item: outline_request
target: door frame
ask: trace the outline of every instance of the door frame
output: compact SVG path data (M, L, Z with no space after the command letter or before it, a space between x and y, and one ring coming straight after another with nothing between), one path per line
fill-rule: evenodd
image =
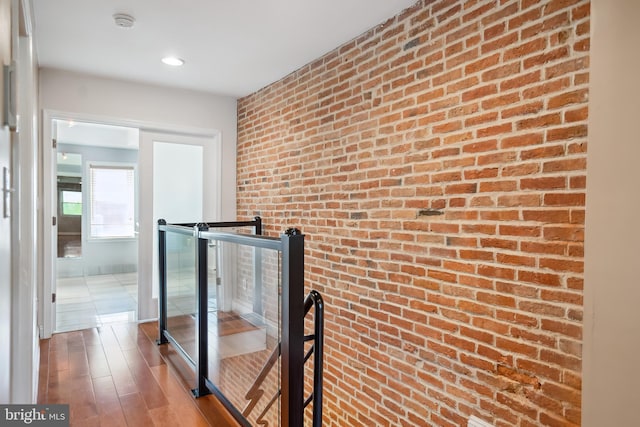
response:
M158 309L157 296L153 299L153 286L157 285L158 275L154 274L153 267L158 265L154 262L154 235L157 225L154 210L155 204L153 198L155 191L153 178L155 165L153 163L156 142L182 145L199 146L203 148L203 167L202 220L211 222L220 220L221 212L220 200L221 180L221 145L216 143L212 138L190 135L145 130L141 128L139 158L146 158L150 161L140 163L140 187L147 189L139 194L140 218L150 218L152 221L140 221L139 234L139 248L138 271L139 283L149 283L139 290L139 321L158 319ZM151 305L145 307L140 301L152 301ZM206 194L216 194L219 198L206 198ZM212 161L218 162L212 165Z
M42 114L42 138L41 142L42 158L42 177L41 186L42 214L40 218L42 226L42 274L39 279L38 291L39 295L38 322L41 338L50 338L55 329L55 306L52 300L52 295L55 290L57 249L53 247L57 230L51 220L56 214L55 174L56 151L52 144L54 120L64 120L135 128L139 129L141 135L146 132L201 138L209 140L213 145L216 164L208 164L204 167L215 167L217 180L214 185L213 216L212 221L218 221L221 214L221 173L222 151L221 132L216 129L203 128L166 124L129 119L43 109ZM143 262L148 262L152 250L145 244L141 244L152 238L153 226L148 224L144 227L145 222L151 222L153 213L151 209L145 209L141 203L139 212L140 232L138 238L139 255L138 282L138 322L157 319L157 301L151 300L151 267L144 265L140 268ZM146 150L140 139L138 167L139 176L152 173L152 157L153 153L152 149ZM139 181L140 189L145 184ZM142 250L147 256L141 257Z

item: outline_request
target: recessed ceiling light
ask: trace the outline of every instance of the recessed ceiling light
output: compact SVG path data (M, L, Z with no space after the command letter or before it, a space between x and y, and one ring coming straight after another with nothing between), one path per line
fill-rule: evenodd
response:
M175 57L171 57L170 56L162 58L162 62L167 65L174 66L181 66L186 62L182 59Z

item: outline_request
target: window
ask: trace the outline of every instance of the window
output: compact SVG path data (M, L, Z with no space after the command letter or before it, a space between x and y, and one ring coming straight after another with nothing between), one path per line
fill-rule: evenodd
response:
M133 166L126 166L100 165L90 164L89 168L90 192L90 238L128 238L135 237L135 170Z
M82 193L78 191L73 191L63 190L61 191L62 207L62 214L70 216L78 216L82 215Z

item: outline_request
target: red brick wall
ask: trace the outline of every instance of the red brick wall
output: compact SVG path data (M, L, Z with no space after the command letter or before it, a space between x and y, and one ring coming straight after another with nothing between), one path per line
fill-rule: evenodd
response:
M424 1L275 83L238 101L238 211L241 219L263 216L268 234L277 234L294 225L306 234L307 287L319 290L327 300L325 390L325 425L402 426L464 426L472 414L498 426L580 425L584 201L585 195L590 6L587 0Z

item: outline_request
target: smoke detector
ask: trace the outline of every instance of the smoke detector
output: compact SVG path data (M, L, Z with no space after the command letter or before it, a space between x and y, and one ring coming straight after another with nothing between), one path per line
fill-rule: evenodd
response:
M127 29L133 27L134 23L135 23L135 19L130 15L122 13L117 13L113 15L113 17L116 25L121 28L125 28Z

